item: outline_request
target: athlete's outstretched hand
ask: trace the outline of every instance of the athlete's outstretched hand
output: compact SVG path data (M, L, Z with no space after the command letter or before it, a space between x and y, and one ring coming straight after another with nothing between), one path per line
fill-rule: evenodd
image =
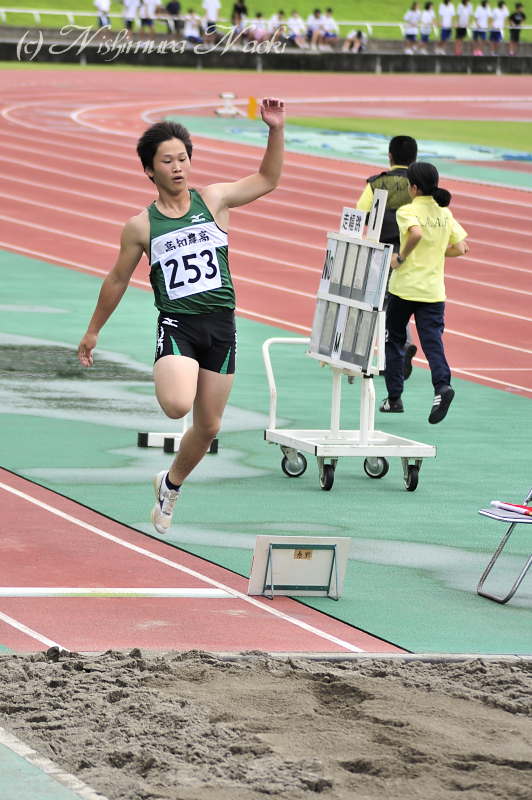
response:
M285 124L285 110L284 101L276 98L264 98L261 107L261 115L264 122L271 128L282 128Z
M89 368L93 363L93 356L92 354L97 342L98 337L94 334L86 333L78 347L78 359L83 366Z

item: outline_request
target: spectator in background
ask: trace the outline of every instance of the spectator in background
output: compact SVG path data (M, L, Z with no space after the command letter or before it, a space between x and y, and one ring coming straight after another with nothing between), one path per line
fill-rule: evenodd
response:
M457 8L456 30L455 47L455 55L461 56L463 49L463 42L466 37L470 19L473 14L473 9L470 0L462 0Z
M347 52L351 49L353 53L361 53L365 51L367 44L367 34L359 30L359 31L352 30L346 37L342 50L343 52Z
M140 0L122 0L123 6L123 19L124 27L127 31L127 38L130 40L134 22L137 17L137 13L140 6Z
M262 13L258 12L255 19L250 23L249 30L249 40L252 41L262 42L270 39L270 35L268 23L264 18Z
M418 28L421 17L421 13L418 2L414 2L410 10L405 13L404 19L407 23L405 30L406 45L404 53L408 54L412 54L417 50L416 40L417 42Z
M421 41L418 52L421 54L427 54L427 46L433 27L436 16L434 11L432 2L427 2L421 15L420 37Z
M236 30L236 33L239 33L245 29L247 22L248 10L243 0L236 0L233 6L231 21L233 26ZM245 34L243 38L248 38Z
M452 35L453 22L455 15L455 8L451 0L443 0L439 7L440 29L440 46L435 51L440 54L445 54L448 40L449 41Z
M497 5L497 6L492 12L490 23L490 55L497 55L501 43L503 39L503 33L505 26L506 19L509 15L509 12L505 4L504 0L500 0Z
M290 42L301 49L305 49L309 46L305 36L306 31L306 27L305 23L296 10L293 10L288 20L288 33Z
M325 17L322 17L318 42L318 47L321 49L325 49L332 50L332 45L338 40L339 28L332 15L332 8L326 9Z
M269 20L269 31L271 35L271 40L275 42L287 38L288 30L287 22L285 18L283 9L276 14L272 15Z
M201 44L203 40L201 34L201 25L202 21L200 16L192 9L189 9L184 21L184 38L191 44Z
M171 0L167 4L165 9L167 18L167 22L169 33L173 34L177 40L179 34L182 29L183 25L181 18L180 19L181 6L179 0Z
M220 0L203 0L202 7L205 13L203 41L205 45L213 46L215 42L217 24L219 15L219 11L221 7Z
M153 40L155 35L154 22L159 10L164 10L160 5L158 0L143 0L139 13L141 26L140 29L140 38L142 41L147 28L149 40Z
M110 0L94 0L94 5L98 13L98 25L99 29L103 28L111 24L108 15L110 11ZM104 39L105 37L105 32L102 32Z
M482 0L481 4L476 9L474 15L474 25L473 36L474 42L473 47L474 49L473 54L477 56L482 56L484 53L484 46L486 41L490 18L491 18L491 11L488 0Z
M319 31L321 24L321 13L320 9L315 9L313 14L309 15L306 22L307 26L307 38L310 44L312 44L314 33L317 29Z
M522 23L527 19L523 11L523 7L521 3L516 3L515 10L509 18L510 24L510 32L509 55L514 57L517 53Z

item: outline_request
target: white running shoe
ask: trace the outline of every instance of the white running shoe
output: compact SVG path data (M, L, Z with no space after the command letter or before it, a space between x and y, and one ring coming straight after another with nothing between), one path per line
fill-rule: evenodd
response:
M157 501L151 513L151 520L158 533L163 535L168 532L172 519L173 511L179 495L181 491L169 489L166 484L166 477L168 474L168 470L163 470L154 477L154 485Z

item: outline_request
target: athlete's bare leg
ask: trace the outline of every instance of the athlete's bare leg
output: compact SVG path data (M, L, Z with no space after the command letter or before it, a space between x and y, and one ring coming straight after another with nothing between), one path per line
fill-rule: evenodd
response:
M193 424L186 432L181 441L179 450L169 472L169 480L176 485L180 486L206 453L220 428L222 417L230 392L234 375L223 375L207 370L202 369L194 359L181 356L165 356L157 361L154 367L154 378L157 397L162 409L170 418L177 419L182 418L193 406Z

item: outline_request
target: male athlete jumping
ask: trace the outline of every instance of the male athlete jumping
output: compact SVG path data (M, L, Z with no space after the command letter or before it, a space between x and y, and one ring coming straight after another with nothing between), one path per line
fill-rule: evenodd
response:
M127 222L122 232L119 257L103 283L95 311L78 349L79 360L84 367L91 366L99 332L118 305L143 254L147 256L151 265L150 279L159 313L154 371L156 395L163 411L172 419L180 419L193 408L193 425L185 432L172 467L155 476L156 503L150 516L159 534L167 534L182 483L203 457L218 432L233 380L236 352L235 295L229 270L227 233L230 209L248 204L275 189L280 180L284 153L285 102L266 97L261 107L262 119L270 129L266 151L258 172L234 183L211 184L200 193L187 187L191 166L192 144L187 129L178 123L167 121L154 124L144 132L137 145L137 151L147 176L154 182L159 196L149 207Z

